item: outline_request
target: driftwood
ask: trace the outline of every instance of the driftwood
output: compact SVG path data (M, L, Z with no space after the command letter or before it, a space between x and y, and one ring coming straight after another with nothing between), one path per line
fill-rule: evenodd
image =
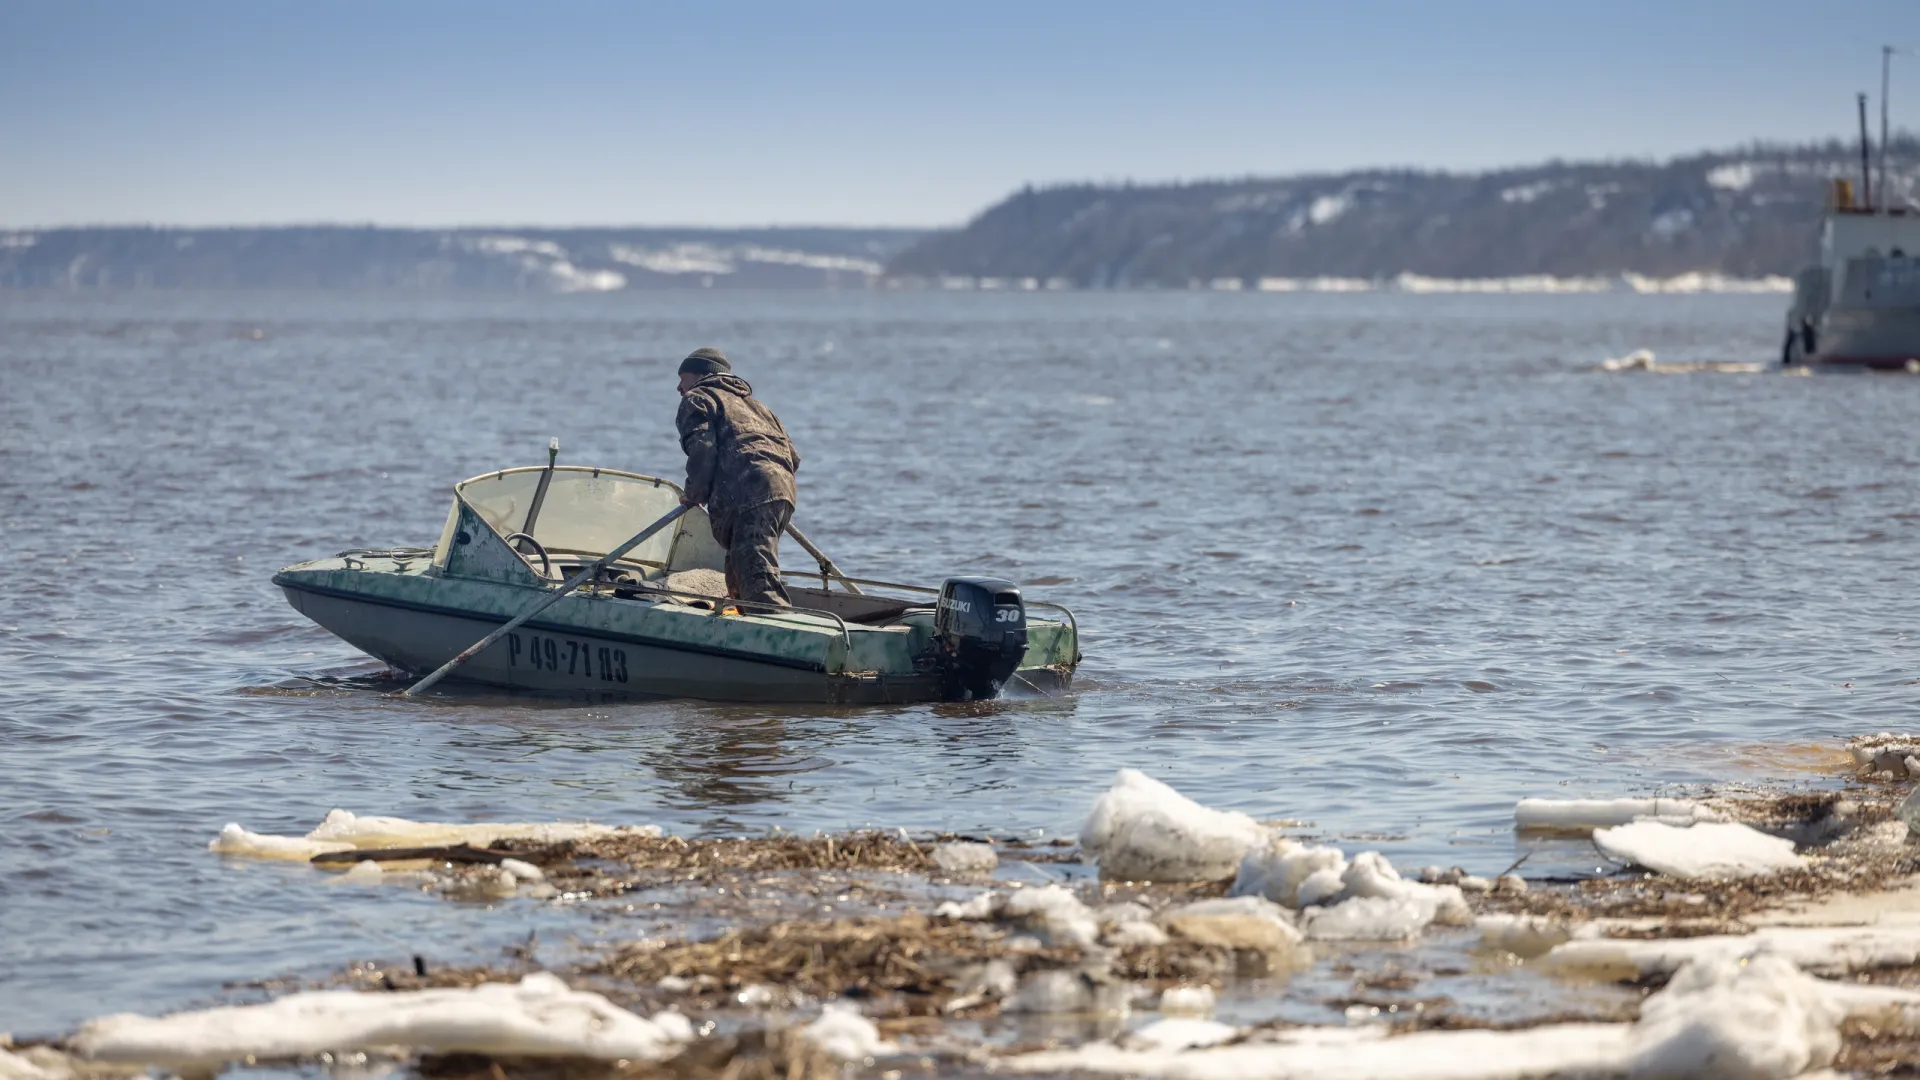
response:
M463 843L454 845L400 848L359 849L316 854L310 860L313 864L322 865L350 864L365 861L387 862L392 861L427 860L466 864L498 864L504 859L514 857L511 853L476 847Z

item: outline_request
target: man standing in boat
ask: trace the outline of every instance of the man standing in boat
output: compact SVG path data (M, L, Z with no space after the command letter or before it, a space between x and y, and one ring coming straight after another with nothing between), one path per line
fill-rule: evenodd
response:
M687 474L682 503L706 506L714 537L726 551L725 572L730 597L741 600L790 607L777 564L777 543L795 510L795 477L801 458L775 413L753 397L751 385L732 373L732 365L719 349L708 347L695 350L678 366L681 402L675 422L687 461Z

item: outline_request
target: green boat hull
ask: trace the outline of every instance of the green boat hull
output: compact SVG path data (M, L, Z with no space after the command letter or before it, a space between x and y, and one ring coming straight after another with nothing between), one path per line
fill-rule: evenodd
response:
M935 649L933 590L871 582L877 592L805 587L789 574L792 609L748 610L723 598L676 591L667 578L684 570L717 570L723 558L698 507L682 516L679 526L550 606L454 670L449 678L506 688L613 697L860 704L939 700L954 693ZM294 608L348 643L404 672L429 673L544 599L567 573L591 562L678 502L678 488L656 478L595 468L507 469L458 484L443 534L434 548L352 553L284 568L272 578ZM1027 649L1004 689L1055 693L1067 688L1080 657L1076 625L1065 608L1061 620L1027 619ZM507 541L532 532L538 561Z

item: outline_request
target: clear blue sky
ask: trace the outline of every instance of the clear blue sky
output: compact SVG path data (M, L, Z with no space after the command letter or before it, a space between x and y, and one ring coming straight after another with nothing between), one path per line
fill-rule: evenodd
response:
M1668 155L1747 141L1852 135L1854 91L1877 91L1880 44L1920 45L1920 4L1910 0L1722 0L1227 2L919 2L495 3L478 0L163 2L0 0L0 226L102 223L221 224L335 221L389 224L955 224L1028 181L1192 178L1387 165L1470 168L1568 158ZM1895 113L1920 128L1920 57L1896 64Z

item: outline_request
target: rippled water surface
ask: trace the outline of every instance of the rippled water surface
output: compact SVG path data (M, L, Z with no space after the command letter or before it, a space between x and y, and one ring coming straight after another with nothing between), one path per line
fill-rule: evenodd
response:
M411 952L478 956L527 933L592 933L567 909L462 905L397 890L346 890L302 866L222 862L204 847L224 822L300 834L332 807L437 820L589 819L712 834L875 825L1069 835L1117 766L1138 766L1212 805L1307 821L1330 835L1385 834L1392 857L1497 871L1513 860L1510 807L1519 796L1646 792L1665 785L1782 775L1789 766L1745 750L1913 724L1919 379L1598 372L1599 360L1648 346L1664 361L1766 360L1774 347L1782 297L679 294L431 302L310 296L0 297L0 526L12 570L0 616L0 1031L53 1032L104 1010L153 1011L224 999L231 983ZM278 566L354 547L432 543L454 480L506 465L537 464L555 434L568 461L675 475L673 362L697 344L722 345L795 434L806 456L797 521L849 570L909 581L985 572L1016 578L1079 612L1087 660L1070 697L986 705L843 709L662 703L609 706L467 694L400 702L374 663L300 618L267 581Z

